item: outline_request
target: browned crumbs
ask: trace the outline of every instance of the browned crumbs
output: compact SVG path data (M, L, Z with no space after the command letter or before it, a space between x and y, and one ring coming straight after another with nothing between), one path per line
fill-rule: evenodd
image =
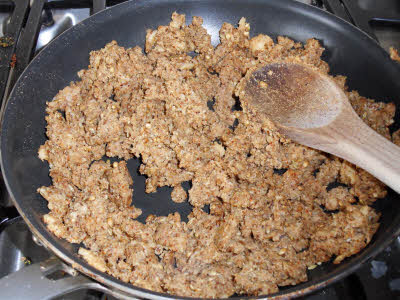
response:
M389 50L391 59L396 61L399 62L400 62L400 56L398 50L393 47L389 47L391 48Z
M378 214L369 205L386 194L385 186L366 172L339 158L302 146L280 136L270 122L261 122L245 109L232 111L236 101L235 89L249 69L275 61L291 61L319 68L320 72L327 73L330 67L320 58L324 50L316 39L309 39L305 45L280 36L275 43L267 34L249 38L250 25L242 17L237 28L225 22L220 31L220 44L214 48L200 17L194 17L191 25L185 26L185 16L174 13L170 25L147 31L145 54L140 47L125 49L113 41L100 50L91 52L89 69L78 72L81 80L61 90L47 106L47 142L39 148L39 157L49 162L53 185L38 190L47 201L50 212L43 218L50 231L72 243L84 243L78 253L97 269L140 287L181 296L206 297L225 297L235 294L259 295L276 292L280 286L293 285L307 280L306 271L334 257L335 264L358 252L368 244L378 227ZM132 204L132 181L124 161L112 163L103 161L103 155L125 159L141 156L143 162L139 171L146 176L146 192L151 193L161 186L173 186L172 199L177 202L188 201L194 206L188 222L182 222L179 213L162 216L149 216L145 225L135 220L142 212ZM388 127L393 121L395 105L375 102L345 88L345 77L337 76L335 80L344 89L356 111L368 125L387 138L391 138ZM180 185L185 181L193 181L188 196ZM343 184L332 189L327 189L333 181ZM210 214L201 209L205 204L210 204ZM215 103L212 111L206 104L213 99ZM198 54L193 58L187 54L192 51Z
M0 47L6 48L11 46L15 43L13 38L8 36L4 36L0 37Z
M16 65L17 61L17 59L16 54L14 53L11 58L10 65L13 69Z

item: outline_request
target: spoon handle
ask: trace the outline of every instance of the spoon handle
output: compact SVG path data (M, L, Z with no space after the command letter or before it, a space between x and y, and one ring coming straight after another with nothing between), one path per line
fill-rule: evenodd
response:
M332 138L333 143L329 143L317 145L307 145L333 154L334 154L362 168L398 193L400 193L400 148L376 132L363 122L352 109L343 114L332 123L324 129L324 135Z
M366 129L346 145L343 150L346 152L343 158L362 168L394 190L398 193L400 193L400 148L382 136L377 133L366 125L365 124Z

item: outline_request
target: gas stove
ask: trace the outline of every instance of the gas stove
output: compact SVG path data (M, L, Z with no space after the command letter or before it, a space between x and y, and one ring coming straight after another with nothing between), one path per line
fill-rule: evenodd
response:
M5 1L0 0L0 62L0 96L3 107L12 88L19 76L36 54L59 34L95 13L109 6L124 2L124 0L22 0ZM362 299L400 299L400 237L398 237L387 249L364 265L355 273L329 287L306 296L302 299L333 299L355 300ZM297 0L299 1L326 10L355 25L379 42L383 48L389 51L389 47L400 49L400 2L396 0ZM46 261L52 256L32 235L27 226L14 207L2 179L0 177L0 279L20 269L29 264ZM80 290L61 296L56 299L114 299L113 297L94 290Z

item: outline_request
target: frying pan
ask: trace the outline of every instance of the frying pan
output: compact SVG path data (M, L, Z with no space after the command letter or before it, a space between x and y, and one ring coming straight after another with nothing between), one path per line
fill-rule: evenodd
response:
M203 16L205 27L212 36L212 44L218 44L218 31L223 22L237 23L243 15L251 25L251 36L264 32L273 37L283 35L302 42L311 37L318 38L326 49L323 59L329 63L332 74L342 74L348 76L348 87L359 91L361 95L383 101L393 101L400 106L400 68L376 42L355 27L319 9L289 0L250 0L246 1L228 0L137 0L123 3L94 15L64 33L47 46L32 62L20 77L10 96L4 112L1 135L1 161L3 175L8 189L18 210L38 240L64 262L61 266L70 273L77 274L68 265L79 271L79 275L53 282L46 279L37 265L26 267L0 282L1 296L19 299L27 296L39 299L48 299L63 292L88 287L108 292L123 298L135 297L157 299L169 299L178 297L154 292L124 283L93 268L77 255L78 245L70 244L50 234L42 220L42 216L48 212L47 203L35 190L42 185L50 185L48 165L37 158L38 147L45 142L45 102L51 100L56 93L74 80L78 80L76 72L88 66L89 51L101 48L113 39L125 47L144 44L146 29L169 23L173 11L186 14L188 21L193 16ZM390 190L388 196L376 202L375 207L382 214L380 227L371 243L361 252L338 265L327 263L309 273L309 281L292 287L286 287L270 297L276 299L298 296L325 286L346 276L387 246L393 238L400 234L400 196ZM137 176L138 160L130 160L128 166L135 182L133 200L136 206L144 210L144 217L148 214L166 215L176 210L186 217L190 209L189 203L179 204L164 199L169 196L170 188L161 188L157 194L148 195L144 193L144 178ZM53 262L46 262L41 269L46 272L55 268ZM396 114L396 123L400 121Z

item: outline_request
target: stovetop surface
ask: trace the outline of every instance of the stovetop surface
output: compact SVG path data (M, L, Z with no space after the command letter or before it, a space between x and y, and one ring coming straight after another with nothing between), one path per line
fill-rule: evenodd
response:
M313 300L326 299L331 300L346 299L400 299L400 236L387 248L383 252L361 267L358 271L344 279L322 290L306 296L301 299ZM400 48L400 0L297 0L304 3L313 5L336 14L350 22L359 26L379 42L383 48L387 50L391 47ZM0 278L18 270L26 265L43 261L52 255L44 249L35 243L28 228L13 206L3 182L0 177ZM41 25L34 52L37 54L41 49L62 32L90 16L91 12L91 1L80 0L78 1L48 0L41 18ZM13 10L12 1L0 1L0 35L7 30L10 25L10 16ZM58 299L114 299L95 291L84 290L63 296ZM111 5L124 1L120 0L109 0L106 4Z

